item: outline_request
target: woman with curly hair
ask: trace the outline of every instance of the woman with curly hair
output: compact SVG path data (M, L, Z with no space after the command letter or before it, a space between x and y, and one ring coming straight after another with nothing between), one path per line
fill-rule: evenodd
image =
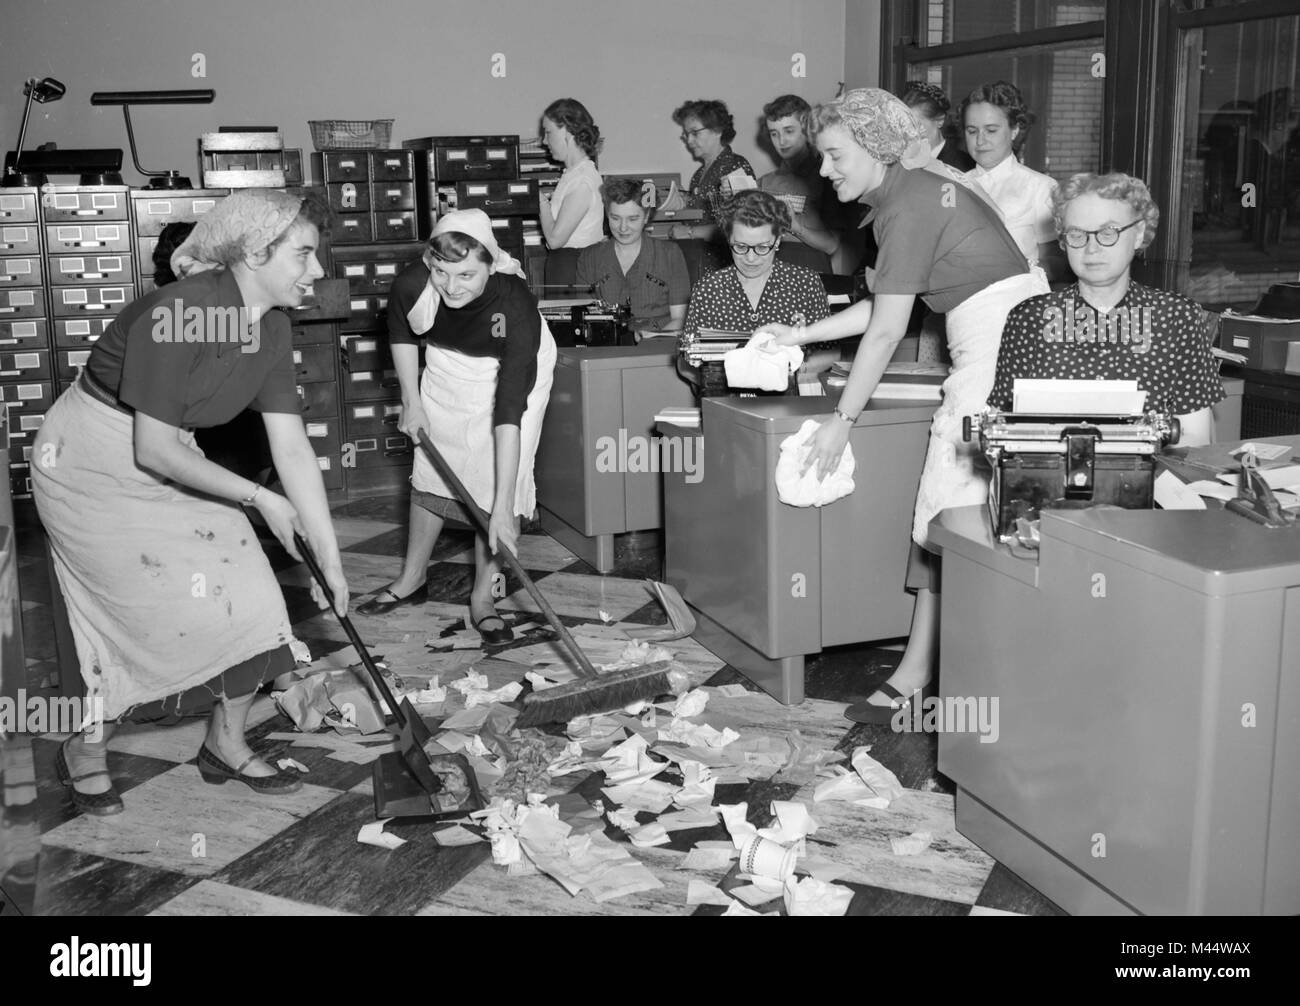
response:
M694 173L689 184L690 204L706 210L712 222L719 222L719 211L722 203L731 193L723 188L723 179L738 169L756 180L755 172L747 159L731 150L730 144L736 135L733 117L723 101L698 99L683 103L672 114L673 121L681 127L681 139L694 159L700 161L702 166Z
M586 107L573 98L562 98L551 103L542 115L543 137L553 159L564 164L564 171L553 193L543 199L539 214L543 234L550 249L581 249L597 243L603 239L602 221L603 213L600 191L602 180L595 163L601 146L600 131Z
M1051 279L1063 273L1053 227L1051 203L1056 184L1053 179L1022 164L1018 157L1034 119L1017 87L1005 80L979 86L962 101L960 112L968 150L977 165L967 176L985 192L1002 214L1007 228L1030 265L1043 264Z
M968 172L976 167L975 162L964 148L964 144L945 134L951 103L942 88L924 81L907 81L900 98L912 111L918 123L925 132L932 154L939 161L959 171Z

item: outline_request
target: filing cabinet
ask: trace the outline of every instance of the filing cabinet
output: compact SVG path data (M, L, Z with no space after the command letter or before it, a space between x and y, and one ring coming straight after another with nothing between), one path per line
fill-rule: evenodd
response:
M324 186L324 198L339 216L333 240L335 245L414 241L427 236L433 219L433 211L419 195L430 192L426 161L418 169L416 153L411 150L319 151L311 155L315 181Z
M39 254L41 247L39 226L33 222L22 224L0 224L0 255L24 255Z
M448 185L440 183L437 187L439 213L459 209L480 209L492 216L536 216L539 210L538 182L534 179L516 179L495 181L464 181Z
M429 179L442 183L475 180L517 180L519 173L519 135L496 135L492 136L438 136L417 138L403 142L403 148L420 152L421 158L427 162Z

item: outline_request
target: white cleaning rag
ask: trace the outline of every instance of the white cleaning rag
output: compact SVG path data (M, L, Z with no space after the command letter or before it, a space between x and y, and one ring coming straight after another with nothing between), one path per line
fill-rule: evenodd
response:
M798 371L803 361L803 351L797 347L789 346L766 350L761 348L774 340L775 334L768 332L762 332L752 337L744 347L727 352L724 356L724 364L727 381L731 387L756 388L768 391L784 391L788 388L790 373Z
M779 499L784 503L796 506L823 506L850 494L856 488L853 478L855 463L850 445L846 444L837 466L824 480L818 481L816 466L811 466L801 478L799 472L811 447L811 441L820 426L817 421L810 419L805 421L798 432L788 437L781 443L775 478Z

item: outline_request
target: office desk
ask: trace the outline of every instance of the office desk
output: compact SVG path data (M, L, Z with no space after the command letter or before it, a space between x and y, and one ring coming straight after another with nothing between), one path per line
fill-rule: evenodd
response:
M542 528L602 574L614 569L613 535L662 527L660 475L644 469L650 456L658 460L658 451L648 449L656 412L666 406L694 406L693 390L675 372L676 338L656 337L633 347L559 347L553 384L534 469ZM621 470L605 471L611 458Z
M664 474L665 577L694 609L699 623L695 638L785 704L803 701L805 656L831 646L905 636L908 632L915 598L904 590L914 502L935 403L874 400L856 422L849 439L856 462L855 492L823 508L798 508L778 501L774 478L781 440L798 431L805 419L827 416L836 399L827 397L705 398L702 409L702 431L661 429L684 437L703 432L702 478L675 471Z
M984 744L977 732L940 732L938 768L957 784L956 821L960 831L1063 908L1077 914L1293 914L1300 911L1300 606L1300 528L1265 529L1227 511L1060 511L1043 513L1038 561L1018 559L992 539L984 507L947 510L932 523L932 538L943 550L940 686L945 700L998 699L998 739Z

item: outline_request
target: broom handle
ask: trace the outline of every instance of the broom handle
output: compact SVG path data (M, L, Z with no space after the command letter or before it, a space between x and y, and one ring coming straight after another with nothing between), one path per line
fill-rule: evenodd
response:
M369 653L367 648L347 616L339 614L334 608L334 598L333 593L313 552L301 534L294 532L294 542L315 580L325 595L355 650L360 656L363 664L398 723L399 728L406 728L406 717Z
M596 678L598 673L519 562L517 558L504 543L499 543L499 551L541 609L547 620L556 631L577 662L582 676L586 678ZM425 430L421 429L419 433L420 446L425 450L451 486L485 539L489 539L489 528L476 504L459 478L434 445Z

